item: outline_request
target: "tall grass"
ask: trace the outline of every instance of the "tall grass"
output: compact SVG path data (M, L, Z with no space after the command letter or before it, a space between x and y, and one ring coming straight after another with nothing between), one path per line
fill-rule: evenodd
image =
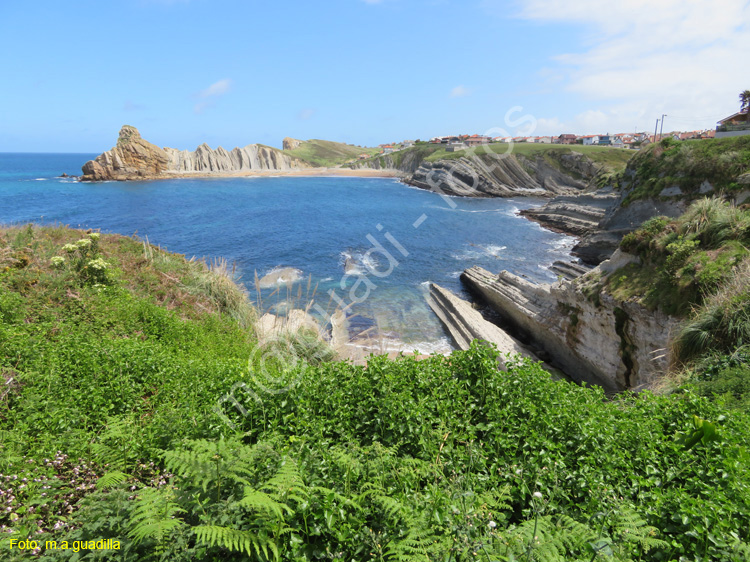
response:
M735 268L731 276L715 294L706 299L701 307L696 309L690 319L683 325L673 343L675 359L683 363L710 352L731 353L744 346L750 345L750 261L745 259L739 267Z
M250 303L245 292L240 284L235 265L230 266L226 258L215 258L203 267L198 269L188 282L191 290L209 298L219 311L228 315L234 319L244 328L251 328L257 319L257 312Z

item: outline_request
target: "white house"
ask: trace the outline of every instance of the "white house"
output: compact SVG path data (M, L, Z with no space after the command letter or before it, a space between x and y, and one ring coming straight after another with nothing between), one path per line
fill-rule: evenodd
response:
M589 146L592 145L598 145L599 143L599 136L597 135L589 135L583 137L583 145Z

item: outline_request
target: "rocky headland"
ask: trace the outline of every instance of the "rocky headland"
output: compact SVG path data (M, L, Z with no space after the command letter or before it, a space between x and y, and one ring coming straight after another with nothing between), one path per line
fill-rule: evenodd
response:
M485 153L481 147L474 152L470 151L461 152L455 157L433 160L429 159L433 148L415 147L354 164L353 167L396 171L403 176L403 181L410 185L448 195L475 197L501 197L524 196L549 197L557 195L569 195L579 193L587 187L590 181L600 173L601 167L585 155L571 150L563 151L558 147L535 155Z
M310 167L300 159L293 158L274 148L257 144L252 144L229 151L221 147L212 150L207 144L200 145L195 151L179 150L172 148L161 148L143 139L135 127L124 125L120 131L116 146L83 165L81 181L118 181L160 179L164 178L203 175L228 175L245 172L280 171L298 170Z
M624 235L635 230L647 220L655 216L678 217L685 211L690 202L700 197L722 194L737 204L745 202L750 195L750 176L739 157L732 158L748 148L747 136L738 138L686 141L679 142L669 139L643 149L634 155L622 172L593 179L585 189L578 193L556 196L542 207L521 211L522 215L548 228L580 237L572 252L587 264L596 265L609 258L617 248Z

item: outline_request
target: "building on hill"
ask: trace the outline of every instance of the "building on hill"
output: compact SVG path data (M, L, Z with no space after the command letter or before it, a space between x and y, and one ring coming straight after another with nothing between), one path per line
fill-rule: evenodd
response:
M462 140L468 146L478 146L484 144L488 144L492 142L492 138L490 137L477 135L473 135L469 137Z
M587 135L582 137L583 141L582 140L582 144L586 146L595 145L599 144L599 135Z
M749 113L748 109L744 109L744 110L734 114L718 122L715 137L720 138L735 136L750 135L750 122L748 118Z
M450 143L445 147L445 151L448 152L458 152L456 151L464 150L468 148L468 146L462 142L453 142L455 143Z
M576 144L577 140L577 136L573 134L562 134L557 137L555 144Z

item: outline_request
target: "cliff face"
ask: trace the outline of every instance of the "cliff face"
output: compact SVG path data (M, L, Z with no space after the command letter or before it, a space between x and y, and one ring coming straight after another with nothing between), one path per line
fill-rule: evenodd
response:
M504 155L479 153L458 158L429 161L424 160L426 153L415 150L406 150L401 153L394 153L354 165L361 168L390 169L400 171L404 176L404 181L413 186L450 195L477 197L506 197L522 195L545 196L579 193L598 172L598 167L582 154L574 153L554 156L554 164L542 157L533 158L512 154Z
M204 143L194 151L161 148L143 139L137 129L127 125L122 127L116 146L83 166L82 181L130 180L153 179L193 174L231 173L258 170L286 170L307 167L302 161L292 158L273 148L254 144L228 151L221 147L214 150Z
M567 373L577 380L600 385L610 391L639 388L651 384L668 366L668 344L671 330L679 320L659 312L650 311L635 302L619 302L605 291L591 288L601 276L635 258L617 253L612 260L573 281L536 285L506 271L495 275L479 267L472 267L464 272L462 280L520 333L546 352Z
M300 160L294 159L273 148L255 144L249 145L243 148L235 148L230 151L220 147L214 150L204 143L192 152L185 150L181 151L171 148L163 149L168 159L168 171L181 174L200 173L226 173L259 170L288 170L306 167Z

